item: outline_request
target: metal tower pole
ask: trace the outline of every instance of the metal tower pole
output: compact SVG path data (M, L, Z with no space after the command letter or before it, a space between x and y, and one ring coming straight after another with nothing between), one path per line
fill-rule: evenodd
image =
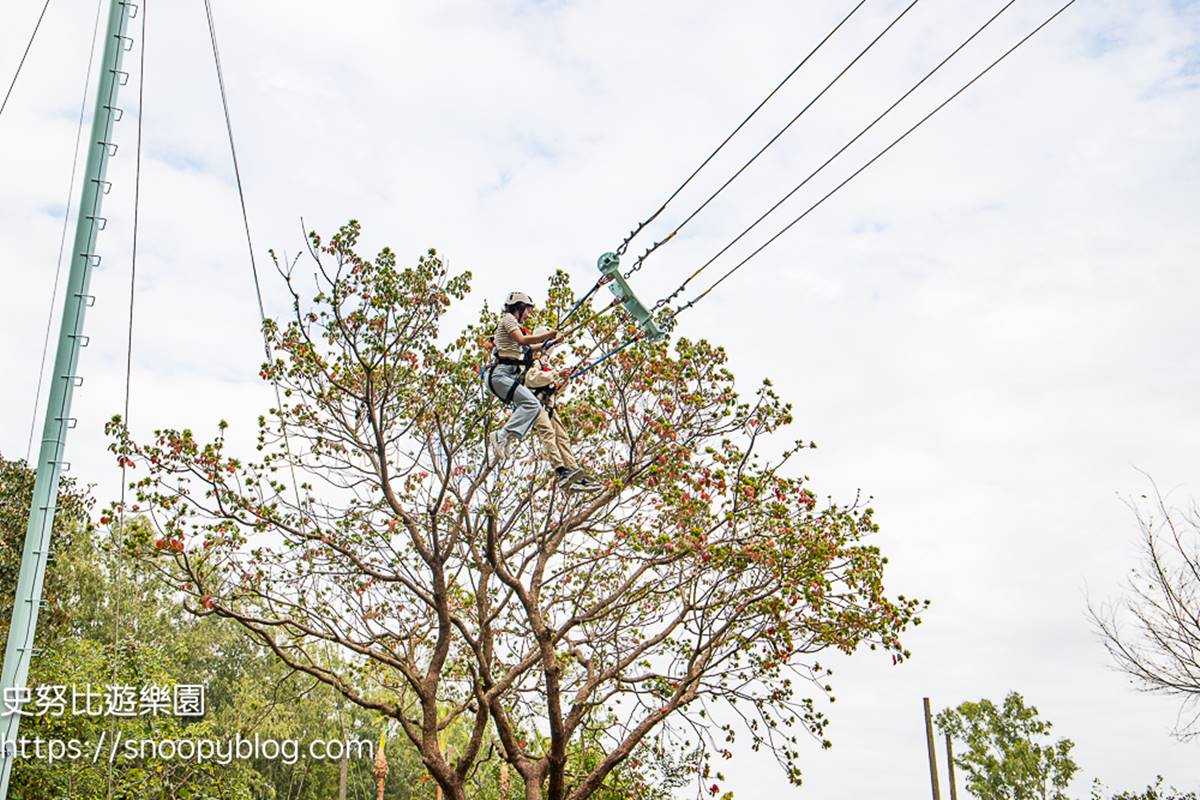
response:
M117 152L112 133L123 112L115 106L119 88L130 76L121 70L123 56L134 44L127 34L128 21L139 9L131 0L111 0L101 63L93 121L63 311L36 470L36 478L0 682L0 800L7 798L20 717L10 709L28 699L27 681L55 513L58 482L66 464L63 460L67 431L76 424L70 413L74 389L83 382L78 373L79 352L88 342L83 333L85 314L95 299L88 293L92 271L100 265L95 245L106 220L101 216L103 198L111 185L105 180L109 159Z

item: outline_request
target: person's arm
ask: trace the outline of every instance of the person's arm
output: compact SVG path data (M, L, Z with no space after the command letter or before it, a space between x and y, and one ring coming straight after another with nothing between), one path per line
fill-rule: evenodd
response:
M546 351L550 347L552 343L557 343L557 340L549 340L541 343L529 346L531 351L535 353L540 353Z
M551 329L545 333L537 335L523 333L519 326L513 329L510 334L517 343L523 346L528 346L532 347L553 339L557 336L557 330Z

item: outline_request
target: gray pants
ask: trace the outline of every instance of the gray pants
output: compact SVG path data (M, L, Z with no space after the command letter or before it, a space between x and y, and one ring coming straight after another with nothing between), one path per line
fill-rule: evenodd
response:
M489 388L502 399L507 396L512 387L516 384L512 397L513 412L504 427L504 431L519 440L529 432L542 410L541 403L531 391L520 382L520 367L500 364L496 366L485 374L485 380L490 379L491 383Z

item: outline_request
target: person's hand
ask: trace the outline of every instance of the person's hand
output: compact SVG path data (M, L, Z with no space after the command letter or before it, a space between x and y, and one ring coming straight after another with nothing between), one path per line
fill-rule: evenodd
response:
M550 328L546 336L546 341L552 341L558 338L558 332L556 328Z

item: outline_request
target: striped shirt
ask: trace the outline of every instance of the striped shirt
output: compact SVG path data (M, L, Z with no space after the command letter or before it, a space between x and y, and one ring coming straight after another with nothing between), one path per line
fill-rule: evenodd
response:
M522 347L512 336L513 331L520 329L520 324L514 315L506 312L500 318L494 335L495 345L494 351L497 356L505 358L520 359L524 356Z

